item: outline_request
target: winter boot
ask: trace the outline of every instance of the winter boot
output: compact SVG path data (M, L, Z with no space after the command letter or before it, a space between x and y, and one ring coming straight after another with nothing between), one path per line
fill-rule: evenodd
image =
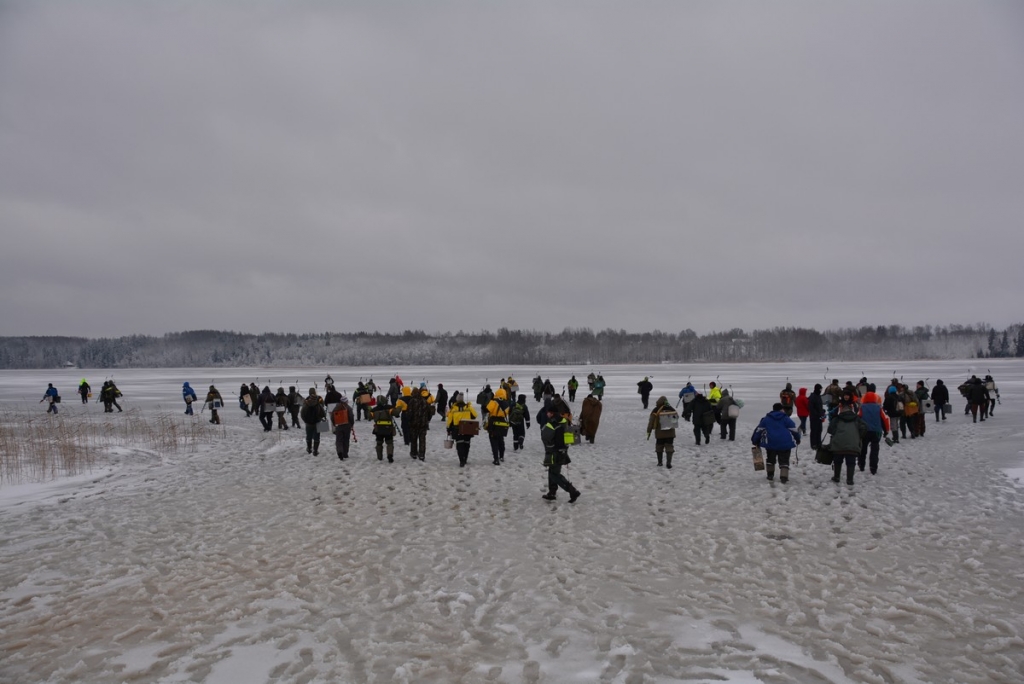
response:
M774 480L774 466L770 465L766 465L766 476L769 481Z
M570 496L569 503L575 503L577 499L581 496L581 492L570 485L570 489L569 492Z
M556 491L549 491L549 492L541 497L546 500L552 501L556 500L556 495L557 497Z
M789 467L780 467L780 483L788 483L788 477Z
M672 468L672 459L674 450L670 448L665 450L666 466L667 470Z

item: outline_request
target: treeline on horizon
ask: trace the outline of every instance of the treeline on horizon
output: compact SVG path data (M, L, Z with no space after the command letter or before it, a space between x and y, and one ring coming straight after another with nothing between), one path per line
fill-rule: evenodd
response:
M676 333L658 331L639 333L608 329L596 333L590 328L567 328L557 333L502 328L493 333L488 331L429 334L422 331L382 332L268 333L258 334L205 330L169 333L159 337L135 335L112 338L50 337L0 337L0 369L24 369L65 367L96 368L236 367L242 366L541 365L646 364L661 363L904 360L1024 357L1024 325L1016 324L1001 331L983 323L973 325L925 326L879 326L820 331L795 327L782 327L746 332L739 328L700 335L689 329Z

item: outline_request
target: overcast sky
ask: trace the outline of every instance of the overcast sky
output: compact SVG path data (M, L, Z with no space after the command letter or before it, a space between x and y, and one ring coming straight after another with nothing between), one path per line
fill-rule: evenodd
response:
M988 322L1001 327L1024 318L1024 3L1016 2L412 2L204 3L0 2L0 335L124 335L199 329L287 332L594 328L707 332L735 327L905 325Z

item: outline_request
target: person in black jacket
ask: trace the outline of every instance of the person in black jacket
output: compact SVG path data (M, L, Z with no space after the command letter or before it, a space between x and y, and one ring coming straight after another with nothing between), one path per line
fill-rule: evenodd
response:
M931 393L931 397L934 404L934 409L936 422L940 422L940 415L942 420L946 420L945 406L949 401L949 394L948 389L944 384L942 380L938 379Z
M562 466L571 463L568 453L568 447L565 443L565 435L567 424L566 419L558 413L554 407L549 407L546 412L546 421L542 428L542 439L545 449L544 465L548 468L548 493L541 498L551 501L556 499L558 489L562 488L570 494L570 503L575 503L581 493L561 473Z
M701 436L703 433L705 445L709 443L712 430L715 423L715 413L714 408L706 396L701 393L697 393L691 404L691 417L693 425L693 432L698 446L701 442Z
M973 422L978 422L978 414L980 409L982 422L986 421L988 407L990 399L989 393L981 379L974 378L967 390L967 396L969 403L971 413L973 417Z
M810 441L811 449L815 450L820 446L822 437L822 429L826 414L822 397L822 386L820 383L815 385L812 393L808 399L808 404L810 428Z
M640 394L642 403L644 409L648 409L649 398L650 394L653 389L653 384L649 381L649 377L645 376L643 380L637 383L638 387L638 393Z
M446 418L446 410L449 399L449 394L440 382L439 382L437 391L435 395L435 404L437 413L443 422Z
M257 404L258 416L264 430L270 432L273 428L273 418L276 407L276 400L268 385L264 387L258 398Z

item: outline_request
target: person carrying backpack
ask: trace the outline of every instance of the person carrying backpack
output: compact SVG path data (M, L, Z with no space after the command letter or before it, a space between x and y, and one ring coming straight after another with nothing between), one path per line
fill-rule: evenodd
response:
M91 387L88 383L85 378L83 378L78 388L78 392L81 397L81 404L88 404L88 399L91 393Z
M209 407L211 411L211 418L209 422L213 424L221 424L218 411L223 405L223 400L222 396L215 386L211 385L205 399L205 405Z
M839 409L834 420L829 425L828 432L832 437L829 448L833 458L833 482L839 483L845 460L847 473L846 484L854 485L854 469L862 448L862 443L867 434L868 428L866 423L856 414L856 402L851 395L844 394L839 403Z
M498 465L504 460L505 440L509 426L509 415L510 403L505 389L499 388L484 409L485 427L488 433L493 459L493 464Z
M321 399L317 394L315 388L311 388L300 410L300 415L305 425L305 433L307 452L317 457L320 440L318 424L326 419L326 412Z
M710 443L710 437L715 421L715 412L714 408L707 398L702 393L697 393L691 404L691 414L693 425L693 433L695 437L697 446L701 444L701 436L703 435L705 444Z
M931 393L935 415L936 422L940 422L940 415L942 420L946 420L946 415L945 406L949 401L950 398L948 389L941 379L937 379Z
M382 394L371 412L371 418L374 426L372 432L376 439L375 448L378 460L382 461L384 457L384 444L387 448L387 461L393 464L394 450L394 438L397 428L394 421L394 416L402 410L398 407L392 407L388 405L386 398Z
M791 417L794 409L796 394L793 390L791 383L787 382L784 389L780 393L780 402L787 417Z
M270 432L273 428L273 417L276 405L276 401L268 385L263 388L258 398L255 411L258 410L258 417L262 425L265 432Z
M530 419L526 402L526 394L519 394L517 402L512 405L509 414L509 422L513 435L513 451L523 450L524 446L526 430L530 427Z
M478 417L472 405L466 402L463 393L455 392L452 397L453 402L447 415L446 426L449 437L453 440L459 460L460 468L467 464L472 434L464 434L459 425L464 421L476 421Z
M291 427L301 427L299 420L299 414L303 400L302 396L297 391L295 386L290 386L288 396L288 409L291 420Z
M331 414L332 429L335 435L335 442L336 450L339 460L346 460L349 456L350 439L354 428L354 414L346 396L343 394Z
M684 387L680 391L678 396L683 405L683 412L682 417L684 421L688 422L691 420L692 408L692 402L697 392L693 385L688 381Z
M449 399L449 394L443 386L443 384L439 383L434 404L436 408L437 413L442 421L446 419L446 410Z
M548 469L548 492L541 497L550 501L556 500L558 488L562 488L570 494L570 503L575 503L581 494L561 473L561 467L571 463L568 453L568 445L566 441L566 435L567 423L566 419L558 414L555 408L547 408L547 420L542 429L542 440L545 450L545 455L543 463Z
M278 430L285 430L289 429L287 419L285 418L288 406L288 398L284 391L283 387L279 387L274 397L275 405L275 410L278 420Z
M650 414L646 430L648 440L653 430L656 439L655 446L658 467L663 465L663 455L667 469L672 469L672 457L674 453L675 426L678 422L678 413L668 402L667 397L661 396L656 401L655 407Z

